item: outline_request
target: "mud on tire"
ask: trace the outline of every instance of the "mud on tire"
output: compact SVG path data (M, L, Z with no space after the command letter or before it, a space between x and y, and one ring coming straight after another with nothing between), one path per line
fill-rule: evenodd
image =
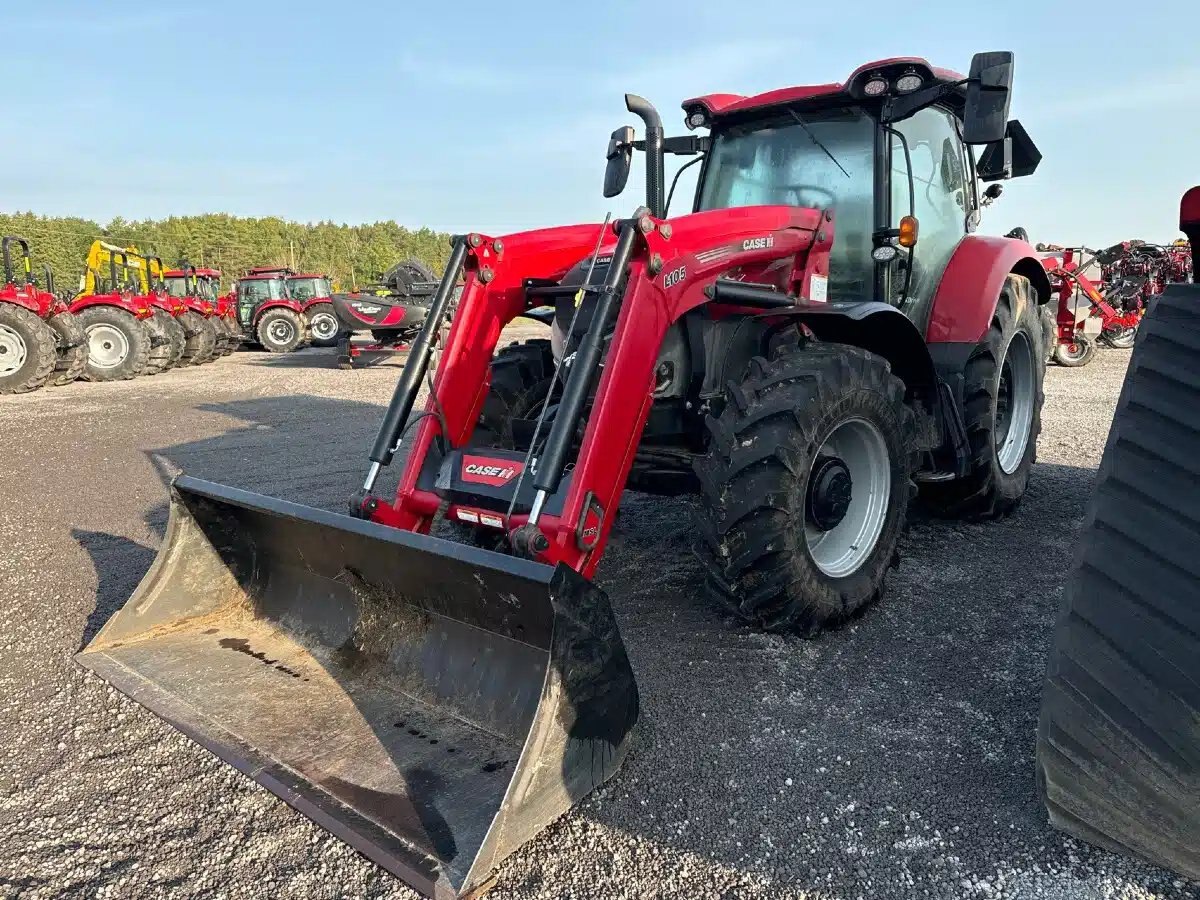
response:
M167 368L174 368L182 364L183 355L185 351L187 336L183 327L176 316L163 312L162 317L162 325L168 341L168 352Z
M153 375L161 373L170 367L172 351L168 327L165 323L166 319L171 318L169 314L158 310L151 316L142 321L150 337L151 344L144 368L139 374L146 375Z
M755 357L743 382L728 385L726 406L718 418L709 418L709 450L694 466L701 485L698 555L707 569L707 592L742 619L767 630L811 633L843 621L880 596L886 572L898 560L897 545L915 487L910 477L918 464L916 415L904 402L905 387L882 358L853 346L834 344L780 347L769 360ZM849 506L843 517L828 528L831 447L854 447L845 441L857 431L875 435L876 460L865 468L883 481L867 479L847 485ZM836 531L844 523L869 544L849 542L844 566L831 562L821 544L835 536L840 543L849 535ZM873 526L855 526L863 504L873 504Z
M18 394L35 390L46 384L56 367L56 343L55 332L33 312L14 304L0 302L0 394Z
M988 519L1010 515L1021 503L1036 454L1037 439L1040 433L1045 368L1042 315L1028 278L1012 274L1007 278L987 333L972 352L965 367L963 414L971 455L969 475L953 481L923 484L920 496L930 510L941 516ZM1028 364L1029 385L1021 381L1021 369Z
M211 321L190 309L179 318L186 335L185 348L182 359L181 365L200 365L212 358L216 348L216 333Z
M83 376L85 380L99 382L132 379L144 369L151 349L149 333L143 323L126 310L110 306L93 306L79 312L77 317L88 338L88 358Z
M57 340L57 354L56 365L48 383L53 386L61 386L74 381L82 376L87 362L87 337L76 316L65 311L51 317L47 323L55 333Z

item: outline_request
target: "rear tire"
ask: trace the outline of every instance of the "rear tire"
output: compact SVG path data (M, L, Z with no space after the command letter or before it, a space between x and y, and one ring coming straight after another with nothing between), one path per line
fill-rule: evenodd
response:
M1076 334L1072 343L1056 343L1052 357L1056 363L1065 367L1077 368L1085 366L1091 362L1097 351L1096 343L1089 337L1083 334Z
M150 337L151 344L145 366L139 374L146 375L154 375L162 372L169 368L172 350L168 330L165 320L170 317L167 313L159 311L142 321Z
M88 338L88 358L83 377L85 381L102 382L131 379L143 371L150 353L150 337L145 325L132 314L120 308L111 306L93 306L81 311L77 317Z
M186 346L187 335L177 317L164 312L162 322L163 327L169 342L168 348L169 352L167 366L169 370L181 365Z
M305 334L300 317L290 309L276 308L263 313L256 327L256 335L259 342L267 351L274 353L288 353L298 348L304 339Z
M333 304L324 302L312 305L307 312L312 345L318 347L336 347L341 327L334 311Z
M185 348L182 359L181 365L199 365L209 360L215 351L216 343L216 332L210 321L192 310L188 310L179 318L186 335Z
M83 374L87 361L87 337L76 316L65 311L50 318L47 324L55 332L57 339L57 358L54 371L48 383L53 386L61 386L77 380Z
M905 403L905 387L882 358L856 347L838 344L811 344L805 347L785 346L768 360L755 357L743 382L729 385L726 404L719 418L709 418L709 449L694 467L701 485L700 556L707 568L707 592L737 616L765 630L811 633L844 621L881 595L887 570L898 561L897 546L915 488L910 477L918 462L916 416Z
M30 392L43 386L49 381L56 364L56 334L45 322L32 312L14 304L0 302L0 394L17 394Z
M1036 455L1037 439L1040 433L1045 367L1042 351L1044 344L1041 315L1028 278L1011 274L1006 280L987 333L969 357L965 370L963 417L971 454L970 471L965 477L952 481L923 484L922 499L939 516L988 519L1009 515L1021 504Z

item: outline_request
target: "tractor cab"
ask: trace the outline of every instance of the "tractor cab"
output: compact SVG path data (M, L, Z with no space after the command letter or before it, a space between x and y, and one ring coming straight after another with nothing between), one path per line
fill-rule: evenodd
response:
M248 328L252 326L260 309L273 301L287 301L292 298L284 271L262 271L252 270L249 274L238 280L236 286L236 304L239 323L244 327Z
M977 229L981 208L1000 195L998 184L980 192L976 184L1031 174L1040 162L1040 154L1019 122L1007 120L1013 65L1011 52L975 54L968 78L915 57L870 62L854 71L845 82L786 88L748 97L725 94L701 96L682 103L688 129L707 128L710 136L662 138L656 112L639 98L627 98L628 107L647 122L647 139L634 142L632 127L615 131L609 145L605 196L614 196L623 186L632 149L647 149L647 161L648 207L655 216L667 214L661 199L662 171L661 152L700 156L701 169L692 212L753 206L793 206L823 211L833 235L827 278L816 281L806 301L847 303L882 300L900 309L923 330L941 277L962 239ZM753 281L787 277L782 269L746 278Z
M332 294L332 287L330 279L326 275L314 274L300 274L287 277L287 284L292 297L299 302L306 305L315 300L329 298Z

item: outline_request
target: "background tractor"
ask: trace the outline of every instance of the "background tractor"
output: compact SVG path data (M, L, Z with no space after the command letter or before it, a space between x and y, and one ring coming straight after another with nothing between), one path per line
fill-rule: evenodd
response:
M665 138L659 113L643 98L627 94L626 107L646 125L642 139L625 125L608 141L605 195L623 191L634 151L645 151L646 198L628 218L499 236L459 235L373 445L364 482L345 517L181 476L173 483L171 519L159 559L132 599L81 654L80 661L427 894L450 897L480 887L496 864L618 769L639 711L636 685L605 593L593 584L624 490L698 494L698 552L713 598L735 617L763 629L809 633L844 622L881 595L915 493L937 514L981 520L1009 515L1021 504L1037 449L1044 370L1043 305L1052 300L1048 275L1026 241L975 235L984 198L976 183L1033 173L1041 157L1020 123L1008 120L1013 55L978 53L966 77L915 58L886 59L857 68L845 81L787 88L749 97L717 93L684 102L685 123L711 134ZM691 211L670 217L664 192L664 152L700 156L701 169ZM551 338L494 350L507 323L553 306ZM403 445L408 452L394 498L375 494L379 477ZM431 535L437 518L469 531L469 544ZM425 377L432 382L423 410L413 410Z
M25 393L47 385L61 385L73 381L82 374L86 358L85 337L79 323L56 294L53 272L45 265L45 287L40 287L33 276L29 243L22 237L6 236L0 240L4 271L4 283L0 290L0 393ZM19 283L12 259L12 247L15 243L22 251L22 270Z
M340 329L331 299L333 292L332 283L328 275L311 273L301 273L287 275L287 285L291 297L300 304L305 318L312 346L329 347L336 346Z
M258 344L269 352L284 353L300 348L308 338L308 324L304 311L304 305L291 296L288 279L293 273L289 269L273 267L252 268L235 283L234 288L238 321L244 340Z
M215 272L218 284L214 284L213 276L214 270L201 270L184 261L179 269L167 270L163 276L168 294L186 306L188 313L183 317L189 328L189 341L184 356L186 363L194 365L202 364L233 352L240 343L240 335L227 316L223 316L218 309L217 289L219 285L219 272Z

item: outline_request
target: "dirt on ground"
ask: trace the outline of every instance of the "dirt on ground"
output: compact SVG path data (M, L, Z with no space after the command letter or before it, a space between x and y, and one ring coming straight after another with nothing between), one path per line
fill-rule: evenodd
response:
M691 551L691 503L629 494L597 580L611 598L640 688L643 709L628 758L619 775L501 866L491 896L501 898L685 897L856 898L965 897L1194 898L1200 887L1159 869L1102 852L1051 830L1035 793L1033 757L1036 718L1051 627L1129 354L1105 350L1085 370L1050 368L1039 458L1024 506L1008 521L980 525L914 519L884 600L851 625L812 640L757 634L707 604ZM283 357L246 351L205 366L116 384L77 384L0 401L0 846L0 897L411 897L403 884L73 662L73 656L129 597L163 541L168 479L179 472L339 512L365 472L366 452L400 370L395 358L348 372L335 369L333 351L309 350Z

